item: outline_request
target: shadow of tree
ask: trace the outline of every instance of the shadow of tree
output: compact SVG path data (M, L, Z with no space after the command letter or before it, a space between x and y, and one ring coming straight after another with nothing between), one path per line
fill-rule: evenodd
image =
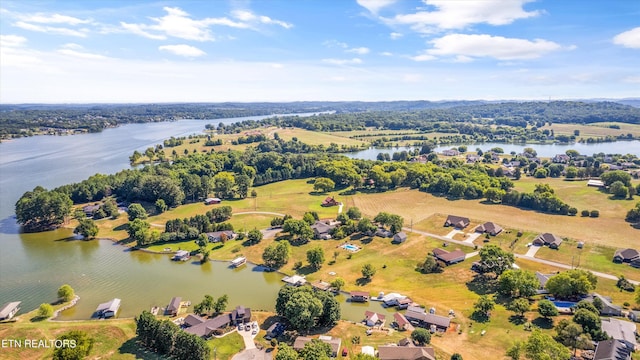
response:
M511 315L509 318L509 322L516 325L522 325L527 322L527 321L526 317L519 315Z
M371 282L371 278L370 278L361 277L356 280L356 285L361 286L363 286L370 283Z
M553 320L554 319L550 318L538 317L532 321L532 324L540 328L545 329L551 329L554 327Z
M295 271L301 275L308 275L317 271L318 269L315 268L310 265L306 265L306 266L301 267Z
M497 279L492 277L488 277L482 274L477 274L479 275L474 276L473 280L466 283L467 288L471 291L479 295L486 295L491 294L496 292L497 288Z
M474 311L471 316L471 319L477 322L482 323L489 321L489 317L486 313L477 311Z
M160 355L154 353L138 345L136 341L136 338L132 338L123 343L118 350L120 354L131 354L135 356L135 359L150 360L155 360L168 359Z
M128 224L126 223L124 224L122 224L114 228L113 229L113 230L118 231L123 231L128 229Z

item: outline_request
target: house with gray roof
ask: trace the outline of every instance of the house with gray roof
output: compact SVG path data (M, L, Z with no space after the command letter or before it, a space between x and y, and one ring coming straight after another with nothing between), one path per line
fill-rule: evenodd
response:
M446 227L452 226L459 229L462 229L466 227L470 224L470 222L469 218L458 216L452 215L448 215L448 216L444 224L445 228Z
M16 313L20 310L19 304L20 306L21 302L19 301L15 302L10 302L6 304L0 308L0 321L10 320L10 319L14 317Z
M640 252L637 250L632 248L628 248L626 249L621 249L617 250L614 254L613 259L614 262L623 263L629 263L635 260L640 259Z
M169 304L166 309L165 314L173 316L176 316L180 310L181 306L181 297L176 297L172 298Z
M601 326L602 330L612 338L621 341L634 352L637 345L636 338L636 327L635 323L623 320L612 318L601 318Z
M404 232L400 232L393 235L392 243L398 244L402 243L406 241L408 237L406 233Z
M314 238L319 239L331 239L331 232L334 230L335 226L323 221L317 221L312 225L310 226L314 233Z
M598 342L593 359L594 360L631 360L631 349L625 345L625 343L619 340L613 339L609 339Z
M194 316L189 319L189 323L194 324L184 330L185 332L196 335L202 337L209 337L213 335L219 335L224 333L224 329L230 326L231 322L231 315L228 313L217 316L217 317L198 323L198 320L204 320L201 318L199 319ZM185 319L185 324L187 323L187 319Z
M561 245L563 241L560 237L550 233L545 233L537 236L533 241L533 245L540 246L548 246L549 248L556 249Z
M119 309L121 303L121 299L115 298L110 301L105 303L100 304L97 308L95 312L95 316L101 318L110 318L116 316Z
M476 226L475 232L484 233L486 233L492 236L496 236L497 235L503 231L503 228L497 224L492 222L487 222L483 224L482 224L477 227Z
M419 347L412 344L406 346L390 345L378 346L378 358L381 360L436 360L434 348L428 347Z
M445 331L449 328L451 320L449 317L442 316L430 313L424 312L424 309L418 310L413 308L408 310L405 314L406 319L415 324L422 327L429 329L433 332L437 330L441 331Z

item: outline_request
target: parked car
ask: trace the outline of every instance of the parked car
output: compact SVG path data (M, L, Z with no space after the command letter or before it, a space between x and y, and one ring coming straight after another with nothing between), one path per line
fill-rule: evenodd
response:
M245 330L248 331L252 330L251 329L251 326L248 324L245 325Z

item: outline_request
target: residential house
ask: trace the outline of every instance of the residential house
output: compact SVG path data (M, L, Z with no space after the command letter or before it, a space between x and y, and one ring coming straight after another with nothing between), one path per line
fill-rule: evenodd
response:
M635 268L640 268L640 258L636 259L635 259L631 261L629 265Z
M447 265L451 265L465 260L466 254L462 250L458 249L450 252L439 248L433 249L433 255L438 259L446 263Z
M630 310L628 313L628 315L629 319L635 322L640 322L640 311L636 310Z
M231 321L234 325L247 323L251 321L251 309L243 306L237 306L231 313Z
M328 336L319 336L318 340L322 341L330 345L332 350L332 357L337 357L341 346L341 339L337 338L333 339L332 337ZM313 339L309 337L298 336L294 342L293 348L298 351L304 348L305 345Z
M325 239L323 240L331 239L331 233L334 229L335 227L336 226L329 223L321 221L317 221L312 225L310 226L314 233L314 238L319 239Z
M601 327L604 332L608 334L611 338L622 341L627 346L634 352L637 345L636 338L636 327L635 323L627 321L614 318L601 318Z
M93 205L87 205L82 208L82 210L85 214L88 217L92 217L95 211L99 210L100 206L100 204L95 204Z
M95 312L95 316L101 318L108 318L115 317L120 307L121 299L115 298L110 301L105 303L100 304L97 308Z
M626 346L624 342L614 339L609 339L598 342L594 355L593 360L631 360L631 349Z
M624 262L629 263L635 260L640 259L640 253L638 250L630 248L626 248L628 249L620 249L615 252L613 257L613 261L616 262L620 263Z
M419 347L411 345L409 346L385 345L378 347L378 356L380 360L436 360L434 348L429 347Z
M283 281L287 284L293 286L300 286L305 285L307 281L306 280L304 276L296 275L292 275L294 276L286 276L281 280Z
M403 309L407 309L409 306L413 304L413 300L407 297L407 298L397 300L397 307L399 310Z
M351 290L350 295L351 302L365 302L369 301L370 295L368 292L358 291L352 291Z
M393 236L392 243L399 244L405 242L407 239L407 234L404 232L399 232Z
M206 198L204 201L205 205L220 204L222 200L218 198Z
M189 251L183 250L178 250L174 255L172 258L172 260L177 261L186 261L190 258L190 254Z
M166 309L165 313L168 315L172 316L176 316L180 310L181 308L181 297L175 297L173 298L172 298L169 304Z
M384 305L390 307L397 306L399 301L408 297L405 297L407 296L396 293L388 293L390 294L384 295L381 299Z
M393 315L394 319L393 325L399 330L409 330L409 328L413 328L412 327L409 321L403 314L399 312L395 312Z
M322 201L321 206L326 207L336 206L341 204L332 197L327 197Z
M483 233L487 233L491 235L491 236L495 236L502 232L503 228L497 224L496 224L492 222L487 222L483 224L478 226L475 230L476 232Z
M371 327L376 326L384 326L384 325L386 321L386 316L381 314L370 311L365 311L365 315L364 322L367 326Z
M470 224L470 220L468 219L469 218L452 215L448 215L448 216L444 224L445 228L446 227L452 226L459 229L462 229L466 227Z
M191 327L202 323L206 321L205 319L197 315L193 314L190 314L185 317L183 321L183 325L187 327Z
M482 160L482 157L477 155L472 154L468 154L467 153L466 158L467 163L474 163Z
M214 335L220 335L224 333L224 329L230 326L231 322L231 317L229 313L226 313L211 319L205 320L201 318L194 316L185 318L184 324L187 324L187 320L189 320L189 327L184 330L185 332L196 335L202 337L208 337Z
M556 163L567 163L570 161L570 157L568 155L564 154L556 154L552 159L553 162Z
M560 246L563 241L561 238L553 234L549 233L545 233L537 236L533 241L533 245L540 246L548 246L549 248L556 249Z
M6 304L1 308L0 309L0 321L3 321L12 319L20 309L20 305L21 303L22 302L19 301L15 302L10 302Z
M222 241L223 236L224 237L228 240L235 239L236 235L236 233L230 230L227 230L223 231L210 232L206 233L208 240L208 241L214 243Z
M405 316L411 323L431 330L431 332L440 331L445 331L449 328L451 319L447 317L425 312L424 309L418 309L412 308L407 310Z
M540 285L538 291L539 294L544 293L548 293L545 289L546 284L549 279L550 278L557 274L545 274L538 272L535 273Z
M392 237L393 235L393 233L389 230L388 230L383 227L379 227L375 232L374 235L385 238Z
M622 307L613 304L610 297L603 296L597 293L593 293L590 297L591 302L595 297L600 299L603 304L603 308L600 312L601 315L616 316L622 316Z
M279 322L276 322L270 326L266 331L266 337L273 338L275 338L279 336L283 333L285 329L285 325L284 324Z
M457 156L459 155L459 151L455 149L447 149L442 151L442 154L446 156Z

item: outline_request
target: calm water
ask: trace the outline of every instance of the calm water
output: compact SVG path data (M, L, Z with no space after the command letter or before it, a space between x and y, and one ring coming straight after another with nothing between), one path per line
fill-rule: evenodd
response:
M22 194L38 185L51 188L67 183L80 181L96 173L113 173L128 167L128 156L135 150L143 150L169 137L201 133L207 123L230 123L248 118L205 120L192 120L158 123L132 124L106 130L101 133L70 136L43 136L13 140L0 144L0 271L0 304L11 301L22 301L22 308L27 312L45 302L55 301L57 288L64 283L70 284L82 298L77 305L61 315L61 319L88 319L98 304L116 297L122 298L121 317L131 317L152 306L166 306L174 295L197 304L206 293L216 297L226 293L230 299L229 305L243 304L256 309L273 310L278 291L282 285L280 274L262 272L252 265L230 270L224 262L214 262L204 265L171 262L168 256L129 251L108 241L83 241L73 240L71 231L66 229L36 234L19 234L14 215L14 204ZM378 303L362 304L347 303L340 295L344 319L359 321L366 309L386 312Z
M622 141L607 143L603 143L587 144L583 143L567 144L518 144L496 143L487 142L476 144L465 144L470 152L478 148L485 152L495 147L501 147L506 155L514 151L521 154L525 148L530 147L535 149L539 157L552 157L558 154L563 154L569 149L575 150L584 155L593 155L594 153L617 154L633 154L640 157L640 141ZM399 152L405 150L412 150L414 147L382 148L372 148L368 149L344 154L347 156L353 158L369 160L376 160L378 153L387 153L391 156L395 152ZM434 151L439 152L459 146L454 144L446 145L435 147Z

